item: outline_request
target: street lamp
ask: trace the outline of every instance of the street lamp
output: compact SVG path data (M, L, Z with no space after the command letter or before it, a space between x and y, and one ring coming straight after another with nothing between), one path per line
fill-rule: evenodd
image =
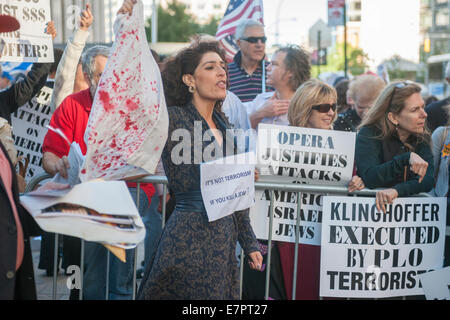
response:
M157 9L158 7L156 1L157 0L153 0L152 7L152 17L151 21L152 25L151 29L152 31L151 36L151 40L152 44L154 44L158 42L157 36L158 34L158 22L157 24L158 14Z
M276 23L275 40L276 44L279 44L279 27L280 15L280 11L281 7L285 0L281 0L278 5L277 9L276 18Z

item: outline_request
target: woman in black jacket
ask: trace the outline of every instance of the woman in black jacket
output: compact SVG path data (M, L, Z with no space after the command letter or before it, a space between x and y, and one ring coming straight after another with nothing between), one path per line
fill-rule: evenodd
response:
M358 176L362 178L367 188L386 188L377 192L376 203L378 210L386 212L386 205L392 203L394 199L430 191L434 185L433 168L433 158L430 147L430 136L425 127L425 122L427 115L424 109L425 105L420 93L421 89L416 83L408 82L396 82L387 86L381 93L360 126L360 130L357 136L355 156Z
M29 237L40 235L42 231L35 222L31 215L22 208L20 204L16 173L7 153L0 140L0 300L36 300L36 290ZM52 63L45 64L34 64L26 79L18 82L8 89L0 92L0 116L10 121L10 115L35 95L45 83L49 71ZM1 33L17 31L20 27L19 22L13 16L0 15L0 57L5 43L1 37ZM52 35L53 40L56 36L56 30L52 21L47 25L46 32Z
M0 141L0 171L1 175L0 180L0 300L32 300L36 299L36 291L34 279L34 275L29 237L40 235L42 231L37 225L31 215L22 208L20 204L16 175L12 164L2 143Z

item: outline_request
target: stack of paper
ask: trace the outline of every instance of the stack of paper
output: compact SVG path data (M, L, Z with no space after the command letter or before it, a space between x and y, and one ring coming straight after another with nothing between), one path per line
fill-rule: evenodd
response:
M81 238L88 241L95 241L126 249L134 247L145 238L145 228L134 202L124 181L93 181L75 185L72 189L59 190L35 191L22 196L21 203L32 215L43 230L50 232L68 235Z

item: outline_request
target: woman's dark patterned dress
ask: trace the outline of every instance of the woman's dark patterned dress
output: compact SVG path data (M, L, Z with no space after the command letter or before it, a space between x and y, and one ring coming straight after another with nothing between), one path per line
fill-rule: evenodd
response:
M162 157L164 167L169 183L169 187L174 193L177 200L177 206L165 227L156 252L143 280L138 295L138 299L239 299L239 276L238 265L235 254L237 240L247 253L258 250L256 239L250 224L248 210L243 210L213 222L208 222L206 212L192 212L180 205L178 198L200 194L200 164L203 152L211 154L211 143L217 143L214 138L203 141L202 137L209 127L193 105L189 104L183 107L169 107L169 136ZM222 132L224 148L226 144L226 129L230 127L224 115L214 111L213 118L218 129ZM179 163L177 158L183 158L191 163ZM194 144L194 131L198 136ZM186 132L190 134L190 139L186 139ZM183 143L185 148L181 151Z

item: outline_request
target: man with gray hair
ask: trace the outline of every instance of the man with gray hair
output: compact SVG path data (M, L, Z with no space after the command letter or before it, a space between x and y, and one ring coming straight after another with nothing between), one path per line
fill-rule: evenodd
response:
M425 109L428 115L427 120L427 125L431 132L432 132L437 128L441 126L446 126L449 120L447 112L445 107L450 104L450 96L442 100L429 104ZM450 62L448 62L445 72L445 79L447 82L449 89L450 83Z
M265 80L266 68L268 64L265 60L265 45L266 39L264 31L264 27L259 21L248 19L244 19L236 28L235 37L240 50L235 56L232 62L228 66L228 73L230 86L229 90L239 97L242 102L252 101L258 94L268 91L274 91L270 88L266 88Z
M82 63L83 71L86 81L89 85L88 89L79 92L68 96L54 113L51 120L50 127L61 130L71 143L76 141L80 146L81 150L85 155L86 151L86 145L84 139L84 135L96 90L108 58L110 52L110 48L103 46L95 46L86 51L82 58ZM70 146L62 137L53 131L49 130L44 139L43 148L43 167L46 172L52 175L59 173L62 177L67 178L67 170L69 167L67 156L69 152Z

